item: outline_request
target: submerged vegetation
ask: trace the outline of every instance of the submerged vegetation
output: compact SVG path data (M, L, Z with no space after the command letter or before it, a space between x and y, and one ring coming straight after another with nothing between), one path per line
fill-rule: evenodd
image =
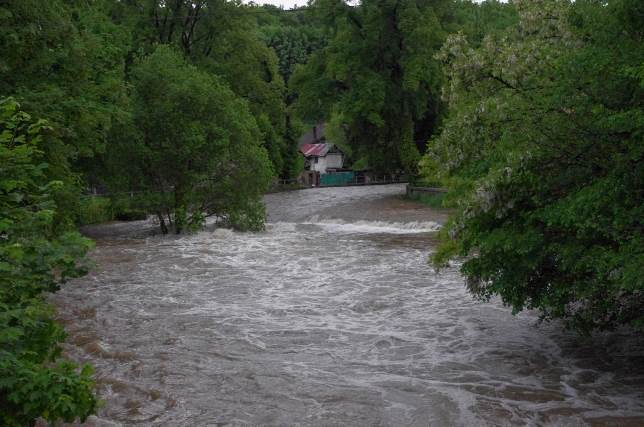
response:
M83 225L98 224L116 220L119 221L130 221L145 220L148 216L145 210L131 206L140 204L140 200L132 194L117 197L85 196L80 199L77 221L79 225Z
M89 269L85 255L91 244L75 231L75 226L105 220L157 217L163 233L198 230L209 214L240 230L262 230L265 215L261 197L275 179L295 179L304 165L296 144L304 128L314 123L326 122L329 138L348 153L352 163L373 172L418 174L415 180L449 188L449 194L425 202L456 207L433 262L439 267L455 257L464 257L463 271L471 292L483 299L498 295L515 310L539 309L545 319L561 318L581 332L625 326L644 329L644 3L638 0L531 0L470 2L463 0L364 0L357 5L340 0L313 0L307 7L292 11L225 0L7 0L0 7L0 424L29 425L39 416L51 421L88 417L96 408L89 368L78 369L60 357L59 344L65 336L42 296ZM131 194L126 203L115 197L82 198L88 192L108 195Z

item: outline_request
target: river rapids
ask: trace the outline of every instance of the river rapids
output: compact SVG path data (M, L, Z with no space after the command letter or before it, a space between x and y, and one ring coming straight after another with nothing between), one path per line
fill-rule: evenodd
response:
M219 229L183 236L150 236L146 223L108 224L86 230L98 243L93 255L97 266L91 275L66 285L52 299L69 334L64 350L70 358L95 365L98 393L104 404L86 426L138 425L143 426L429 426L644 426L644 342L626 330L584 339L564 330L558 322L539 324L536 313L513 314L498 301L477 302L466 292L457 264L436 273L426 261L436 245L435 232L445 220L445 213L402 200L403 185L313 189L267 195L267 232L252 234Z

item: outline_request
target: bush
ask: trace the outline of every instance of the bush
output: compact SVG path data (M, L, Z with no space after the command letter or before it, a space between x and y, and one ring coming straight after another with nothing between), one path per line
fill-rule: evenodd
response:
M644 147L642 143L644 132L644 51L641 28L642 2L628 0L559 2L551 0L519 0L512 3L518 8L521 23L500 39L487 39L475 50L461 34L450 36L440 55L448 75L445 96L451 110L443 122L441 135L431 141L424 165L427 176L449 179L451 192L458 197L456 213L442 233L442 244L433 259L440 266L453 257L464 257L461 269L473 294L484 300L497 295L516 312L526 309L538 309L544 319L563 319L567 325L583 332L629 326L644 330Z
M48 128L44 121L33 121L29 115L20 111L17 103L11 99L1 99L0 104L0 364L0 426L19 426L32 425L39 416L52 423L60 419L70 422L79 417L82 421L96 410L97 401L92 391L91 368L87 366L79 371L76 365L61 358L58 344L64 340L64 330L53 321L54 310L44 299L43 294L56 291L61 284L88 271L88 262L85 255L92 243L75 232L64 231L55 226L60 213L52 195L64 186L64 179L56 180L46 174L52 170L65 170L46 163L42 149L43 135ZM63 224L70 218L63 218Z
M259 201L255 202L252 202L240 209L235 210L228 215L227 225L239 231L263 231L265 228L265 223L266 213L264 204Z
M137 206L144 203L141 200L128 197L126 198L112 198L100 197L88 197L81 199L78 220L79 225L86 225L103 223L115 220L120 221L135 221L147 219L147 211Z
M115 216L111 200L105 197L87 197L82 199L81 198L78 221L80 225L87 225L107 222L115 219Z

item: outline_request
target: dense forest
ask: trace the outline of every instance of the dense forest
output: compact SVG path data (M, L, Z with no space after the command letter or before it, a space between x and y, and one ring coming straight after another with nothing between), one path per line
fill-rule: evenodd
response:
M344 149L354 167L407 174L420 183L449 188L444 204L454 210L450 222L441 232L441 245L433 260L438 268L459 257L469 290L483 300L498 295L516 311L538 308L545 319L560 318L581 332L627 326L644 328L644 3L639 0L517 0L512 2L451 0L362 0L359 5L338 0L316 0L296 11L225 0L7 0L0 2L0 348L0 425L31 425L39 416L49 421L84 419L97 409L89 366L80 369L62 357L58 345L65 337L43 295L90 270L87 252L93 244L76 232L78 226L98 218L155 216L163 233L198 230L210 215L239 230L262 230L264 222L263 194L276 179L295 179L304 167L296 146L299 137L310 125L326 121L330 140ZM111 196L102 204L86 195L97 191Z

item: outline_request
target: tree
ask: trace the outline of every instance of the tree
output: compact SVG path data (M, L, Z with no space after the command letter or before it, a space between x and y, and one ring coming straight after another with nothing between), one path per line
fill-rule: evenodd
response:
M284 115L285 124L281 157L283 161L280 176L285 179L296 178L304 168L304 161L298 149L298 140L303 127L291 108L294 98L288 88L289 80L297 65L305 64L313 53L322 48L325 43L324 33L319 23L311 15L308 9L294 11L290 10L286 11L275 6L265 5L255 9L260 39L275 52L278 60L279 72L286 86L284 99L286 104Z
M203 214L224 217L234 226L245 229L258 229L263 227L263 209L260 198L271 180L272 170L266 151L261 145L261 134L246 102L237 98L222 80L189 64L171 46L159 45L154 52L137 63L132 69L133 99L133 116L131 125L122 129L112 145L107 159L114 184L147 193L151 211L156 213L164 232L168 232L167 221L178 232L203 224Z
M83 420L96 410L97 401L92 392L91 368L85 365L79 373L74 364L60 357L59 343L64 340L64 331L54 321L52 308L44 300L43 293L56 291L62 283L87 271L87 261L84 257L90 243L75 232L60 232L54 223L57 209L52 193L64 183L60 180L51 180L48 176L49 169L43 149L49 128L44 120L34 120L21 110L15 100L4 98L0 100L0 424L8 426L32 425L39 416L52 423L60 419L70 422L79 417Z
M504 31L509 27L514 26L518 23L518 17L513 2L502 2L498 0L487 0L479 2L473 2L470 0L455 0L449 8L445 10L441 21L446 30L450 33L462 32L467 38L469 43L473 46L479 47L485 36L502 36Z
M288 82L295 69L296 65L305 64L310 56L315 52L322 48L325 42L322 30L316 27L313 22L306 22L306 24L297 23L289 25L283 24L260 27L260 36L265 43L274 50L277 56L280 74L285 82Z
M444 94L451 110L439 136L432 141L425 159L425 173L451 185L458 209L443 234L443 244L433 260L440 265L453 256L466 257L462 269L471 292L484 299L497 295L516 312L527 308L540 310L544 319L563 318L568 325L583 331L612 328L622 324L644 328L644 179L644 119L643 108L644 93L643 3L629 0L601 2L579 0L573 3L549 0L515 2L521 21L503 38L487 37L478 49L471 48L463 34L450 37L438 57L446 66L448 85Z
M285 124L284 83L279 73L275 53L259 38L254 11L260 8L223 0L186 0L154 1L132 0L129 5L115 4L113 10L119 12L119 16L129 16L128 22L133 25L132 32L137 37L132 46L137 55L150 53L157 44L166 44L174 46L181 51L188 60L202 70L221 77L237 96L246 99L260 129L259 137L267 151L277 174L284 174Z
M100 2L71 2L60 0L43 1L35 0L7 0L0 7L0 93L13 96L29 111L48 120L57 133L56 147L44 147L49 151L58 150L60 155L76 166L82 167L85 160L104 150L113 118L121 113L121 106L126 94L123 82L124 61L128 38L109 21L99 6Z
M102 1L81 2L58 0L47 1L27 0L8 0L0 3L0 95L14 97L28 112L48 120L52 128L43 150L50 166L50 173L65 181L65 185L58 187L53 195L57 205L55 223L66 226L63 221L74 223L78 210L81 189L99 182L98 170L99 158L105 149L112 124L125 115L126 94L124 80L124 62L127 49L127 34L109 20L101 8Z
M445 36L440 20L444 1L392 0L366 0L356 7L350 6L339 0L320 0L312 4L329 24L329 43L292 76L292 85L298 96L296 108L303 117L311 120L332 119L332 113L341 114L348 140L357 158L366 158L370 166L381 171L404 170L415 174L420 151L433 130L439 115L439 94L442 75L433 55L441 46Z

